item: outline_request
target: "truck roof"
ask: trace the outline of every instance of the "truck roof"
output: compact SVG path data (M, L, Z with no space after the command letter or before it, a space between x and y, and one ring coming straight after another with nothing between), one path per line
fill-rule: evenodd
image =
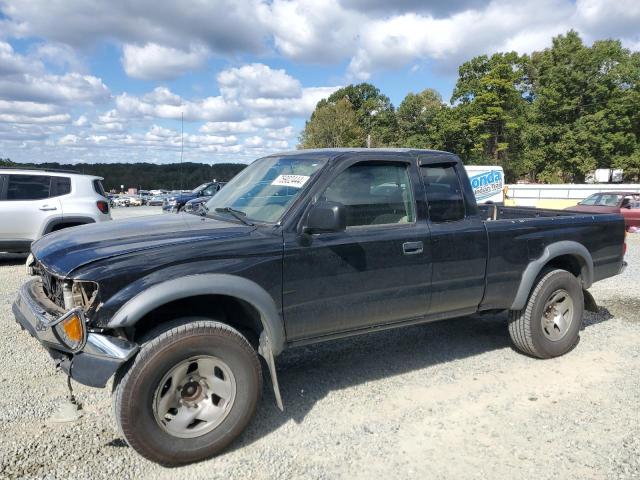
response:
M383 153L406 153L416 155L436 155L441 156L445 155L457 158L453 153L444 151L425 149L401 148L324 148L322 149L305 149L280 152L270 155L270 157L287 156L293 156L312 155L329 159L334 159L346 153L359 154L369 154L378 152Z

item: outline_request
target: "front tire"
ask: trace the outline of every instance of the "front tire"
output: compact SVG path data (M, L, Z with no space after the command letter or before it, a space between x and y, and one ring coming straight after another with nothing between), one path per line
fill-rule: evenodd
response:
M145 458L165 466L176 466L204 460L220 452L241 433L254 415L262 388L262 377L260 363L255 351L246 338L233 328L219 322L200 320L171 328L145 344L128 370L116 379L113 399L115 417L120 431L129 445Z
M527 355L539 358L550 358L562 355L569 351L577 344L584 311L584 299L581 285L575 276L565 270L555 269L543 273L530 295L527 303L523 309L510 312L509 321L509 333L516 348Z

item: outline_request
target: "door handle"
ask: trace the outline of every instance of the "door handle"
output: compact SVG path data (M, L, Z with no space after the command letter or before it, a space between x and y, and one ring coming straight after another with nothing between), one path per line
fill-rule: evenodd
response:
M48 205L42 205L42 206L38 208L42 211L48 211L57 210L57 207Z
M419 241L415 242L407 242L403 243L403 254L408 255L412 255L421 254L423 251L423 243L422 241Z

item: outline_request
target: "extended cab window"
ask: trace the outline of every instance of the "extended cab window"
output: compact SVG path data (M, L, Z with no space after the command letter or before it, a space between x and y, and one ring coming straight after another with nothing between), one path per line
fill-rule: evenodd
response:
M429 216L431 221L437 223L455 221L460 220L465 218L465 209L464 198L460 181L457 173L453 164L433 164L420 167L425 184L429 209Z
M415 217L412 191L406 164L373 163L358 163L348 168L337 176L325 192L323 198L329 201L342 203L346 207L347 221L347 227L370 225L397 224L413 222Z
M8 176L7 193L6 200L38 200L48 198L50 193L50 177L41 175L28 175L12 174Z

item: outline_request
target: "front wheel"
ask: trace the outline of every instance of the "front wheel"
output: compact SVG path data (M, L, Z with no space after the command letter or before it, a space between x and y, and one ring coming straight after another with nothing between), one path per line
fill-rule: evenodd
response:
M577 344L584 311L584 299L581 285L575 276L564 270L557 269L544 272L533 289L524 309L510 312L509 323L509 333L516 348L526 354L540 358L550 358L562 355L569 351Z
M168 330L144 345L131 367L116 382L113 399L115 416L120 430L128 444L140 454L150 460L166 466L176 466L206 459L221 451L242 432L254 414L262 390L262 379L260 363L255 350L241 334L229 326L213 321L195 321Z

